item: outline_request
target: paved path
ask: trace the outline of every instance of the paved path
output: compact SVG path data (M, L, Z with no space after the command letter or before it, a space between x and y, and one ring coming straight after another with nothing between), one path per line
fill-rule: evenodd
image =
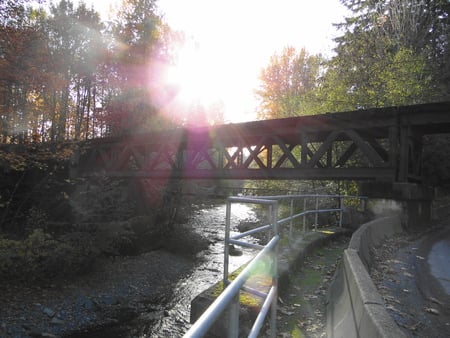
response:
M435 278L438 282L447 296L450 296L450 229L448 229L442 233L442 238L440 235L438 240L432 245L427 258L427 262L432 278ZM440 290L436 290L433 292L438 293L443 292Z
M422 337L445 338L449 337L450 327L450 295L442 284L449 285L450 259L449 245L450 235L450 223L449 225L439 229L435 228L427 233L419 234L402 234L386 241L376 252L377 267L371 271L371 275L386 305L388 312L400 327L411 337Z

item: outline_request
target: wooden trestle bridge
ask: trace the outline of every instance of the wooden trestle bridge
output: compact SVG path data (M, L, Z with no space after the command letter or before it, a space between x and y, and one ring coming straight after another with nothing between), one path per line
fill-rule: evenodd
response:
M427 134L450 133L450 102L436 103L333 113L311 116L249 122L198 128L190 128L91 140L82 145L73 165L76 175L87 176L101 174L116 177L203 179L293 179L374 180L394 182L421 182L421 169L422 137Z

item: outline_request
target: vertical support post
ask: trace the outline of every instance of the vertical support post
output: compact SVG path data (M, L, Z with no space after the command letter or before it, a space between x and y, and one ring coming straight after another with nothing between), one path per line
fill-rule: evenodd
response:
M268 169L272 169L273 165L273 156L272 145L268 145L266 146L267 152L267 164L266 164Z
M239 337L239 314L240 310L239 297L239 292L238 292L231 302L229 307L228 338L234 338Z
M271 205L268 206L268 211L269 213L268 218L272 224L272 226L268 228L267 237L268 238L270 239L272 237L273 229L274 231L273 221L274 213L273 206Z
M306 231L306 215L304 212L303 217L303 233L307 232ZM307 211L306 210L306 203L307 201L305 197L303 199L303 212Z
M290 246L292 241L293 235L293 219L292 219L294 211L294 198L291 198L290 201L290 217L289 234L289 244Z
M318 212L315 212L315 222L314 226L316 232L317 231L318 223ZM318 210L319 206L319 201L318 196L316 193L315 200L315 210Z
M360 198L360 202L362 205L362 211L365 212L367 211L367 198Z
M409 137L410 131L408 126L402 126L400 129L400 161L399 166L398 181L401 182L407 182L408 178L409 164Z
M277 309L278 289L278 275L275 279L274 277L273 285L276 289L275 294L273 298L271 308L270 329L270 337L272 338L276 338L277 327L276 322L277 324ZM278 269L276 263L274 263L275 267L275 269ZM277 251L275 254L276 258L277 256ZM277 273L277 271L274 272Z
M307 165L308 153L307 137L305 133L301 134L300 133L301 143L301 164L302 166L306 166Z
M343 197L341 196L339 196L339 225L340 229L342 226L343 210Z
M231 209L231 202L228 198L226 204L226 220L225 225L226 225L225 229L224 250L224 261L223 276L223 280L224 288L229 284L228 277L229 273L228 268L229 270L229 241L230 237Z
M333 148L331 144L330 147L327 151L326 155L327 155L326 163L326 167L328 168L332 168L332 148Z
M272 301L271 311L270 330L270 338L276 338L276 334L277 330L276 326L277 320L277 310L278 288L278 242L274 249L273 255L272 272L272 284L275 290L275 294ZM273 206L273 217L272 221L273 226L274 236L278 236L278 201Z
M398 128L397 126L393 126L389 128L389 163L392 168L398 169L399 147L399 141Z
M224 149L222 147L218 147L217 150L217 168L220 169L224 169L224 160L225 156L224 153Z

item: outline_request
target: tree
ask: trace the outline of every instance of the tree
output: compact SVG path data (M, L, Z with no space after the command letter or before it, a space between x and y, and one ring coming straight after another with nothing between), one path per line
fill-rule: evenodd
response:
M4 26L13 27L21 27L26 26L28 22L27 11L27 6L33 4L41 4L47 2L44 0L2 0L0 3L0 25Z
M310 107L311 109L310 101L317 86L321 68L322 57L319 55L309 55L306 50L302 49L298 53L294 47L286 47L280 55L275 54L271 57L269 65L261 71L260 78L261 83L259 88L256 93L260 100L258 117L265 119L286 117L311 114Z
M340 48L337 56L328 63L328 68L316 93L320 106L319 110L331 112L398 105L416 104L426 102L435 96L431 84L431 71L423 57L406 48L402 48L396 51L378 53L374 52L375 48L366 50L359 48L365 45L362 41L360 47L355 43L347 48ZM369 45L372 40L367 39L365 44Z
M35 9L28 6L45 2L28 0L8 1L0 1L0 142L57 141L68 139L80 140L99 136L146 131L172 126L176 121L160 112L169 109L168 103L174 95L174 88L169 88L162 79L167 65L172 59L173 48L180 39L180 35L165 25L157 13L156 0L136 0L124 1L114 21L107 24L101 23L99 14L81 2L76 7L71 0L60 0L46 8ZM216 113L211 123L219 121L224 108L216 105L210 108ZM198 115L211 107L189 107Z
M444 68L448 68L445 56L448 56L448 41L449 35L448 14L449 4L444 1L421 1L401 0L367 1L346 0L342 1L353 13L344 23L338 25L345 33L335 40L339 43L336 49L337 55L332 59L323 85L321 98L329 107L336 102L336 108L331 111L339 110L343 107L353 109L401 104L411 104L441 99L448 95L448 73Z
M432 80L429 84L435 92L435 99L448 99L450 96L450 66L448 62L450 55L449 42L450 44L450 2L445 0L422 0L418 1L396 0L391 0L385 4L385 15L382 20L381 27L387 36L390 36L393 41L398 41L399 49L407 48L427 61L427 65L431 71Z
M317 106L316 92L320 83L320 77L323 70L323 59L321 55L311 55L303 48L299 51L292 47L287 47L279 54L275 53L271 58L268 66L261 71L260 80L260 88L255 92L260 101L258 112L259 119L269 119L290 117L304 115L309 115L318 113ZM286 181L268 181L248 182L247 186L262 189L272 189L280 193L300 189L312 189L309 185L298 181ZM275 158L283 153L281 149L276 146L272 148L272 157ZM265 153L258 155L262 158L268 155ZM297 148L292 152L298 152L301 150Z
M71 138L80 139L83 124L86 135L88 125L82 123L88 120L95 105L93 99L95 77L103 50L103 42L100 34L102 27L98 13L93 10L87 9L85 4L81 3L76 9L71 1L61 0L59 4L51 6L51 16L48 21L48 31L50 42L50 48L54 65L55 81L52 85L53 91L50 98L53 102L51 136L51 140Z
M38 113L32 108L43 88L47 78L46 66L48 57L48 51L46 47L47 41L46 37L41 30L23 17L20 25L6 25L0 26L0 117L0 124L1 142L26 142L30 134L30 123L36 127ZM24 12L19 14L25 16Z
M112 122L114 133L127 133L153 129L154 125L154 119L157 114L157 99L160 76L162 65L166 63L168 57L164 39L170 32L156 12L156 0L131 0L124 1L111 30L114 42L109 66L112 71L115 91L105 108Z

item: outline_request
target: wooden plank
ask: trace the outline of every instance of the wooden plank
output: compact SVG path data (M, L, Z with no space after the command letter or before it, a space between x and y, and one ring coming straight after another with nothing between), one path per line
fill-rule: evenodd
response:
M132 178L146 178L163 179L167 178L192 179L272 179L278 180L291 179L297 179L302 180L311 179L320 180L324 179L329 180L371 180L392 181L395 173L393 168L350 168L300 169L290 168L268 169L243 169L221 170L191 170L187 171L181 170L164 170L142 171L108 171L105 174L111 177Z

